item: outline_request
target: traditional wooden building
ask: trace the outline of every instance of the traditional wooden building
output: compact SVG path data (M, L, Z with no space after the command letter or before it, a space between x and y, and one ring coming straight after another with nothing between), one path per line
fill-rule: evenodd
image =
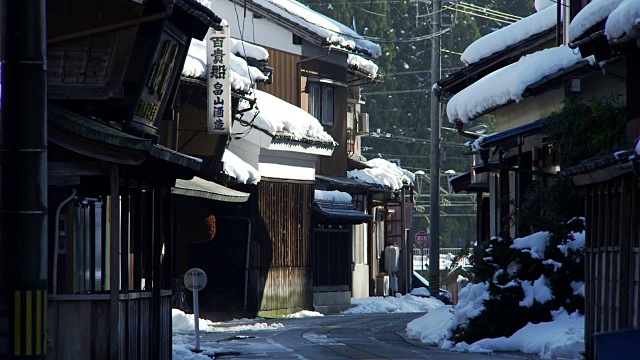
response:
M309 178L318 190L335 189L326 182L318 183L315 175L336 178L338 182L349 182L347 176L349 157L359 145L359 136L368 132L368 117L361 110L360 86L380 80L376 65L355 54L376 57L380 52L379 47L367 41L348 27L322 16L294 1L277 4L266 1L213 1L213 5L222 8L222 14L230 19L233 36L259 44L269 51L269 65L274 68L273 85L258 87L263 90L305 110L319 120L324 130L337 141L331 157L319 157L313 177ZM364 255L370 238L370 225L353 225L354 218L330 219L321 211L343 206L314 203L313 222L311 264L331 264L331 270L340 269L340 274L331 275L327 266L316 266L312 276L318 284L313 283L313 304L318 309L324 306L349 306L351 297L357 292L358 297L369 295L369 280L368 255ZM370 217L363 214L369 211L369 194L356 191L351 193L355 206L363 215L358 222ZM239 19L234 16L236 10L242 8L243 14L246 6L246 18ZM321 23L310 21L309 13ZM336 231L328 231L328 227L336 225ZM358 262L351 271L351 261ZM329 243L342 245L337 248ZM339 223L328 225L327 221ZM368 186L362 183L358 186Z
M171 359L171 269L174 258L175 230L173 226L171 192L177 179L190 180L202 166L202 160L174 150L160 130L164 116L172 107L181 69L192 37L202 39L210 27L219 28L221 19L195 0L102 2L98 1L73 2L60 0L47 2L48 46L48 145L49 195L49 284L46 328L48 357L58 359L86 358Z
M640 75L636 65L640 59L637 22L629 20L640 14L640 7L637 2L629 1L613 4L578 1L571 1L572 22L569 34L570 46L578 50L583 57L592 56L600 63L604 73L616 79L623 86L618 92L624 96L627 114L627 143L620 148L611 150L591 159L585 159L581 164L563 171L581 189L586 223L585 236L585 332L586 358L591 359L612 357L614 349L619 349L617 354L626 354L636 350L637 346L621 334L625 331L637 338L640 318L640 232L638 204L640 200L640 149L637 142L640 137L640 105L636 102L639 92Z

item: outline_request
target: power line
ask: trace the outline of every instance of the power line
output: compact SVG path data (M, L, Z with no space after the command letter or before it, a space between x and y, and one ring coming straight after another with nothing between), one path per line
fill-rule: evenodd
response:
M387 91L373 92L366 93L362 93L360 94L364 96L381 95L393 94L414 93L427 93L428 91L425 87L424 89L404 90Z
M457 5L469 8L475 11L483 12L489 15L492 15L496 17L500 17L511 20L516 21L521 20L522 17L515 15L495 10L489 8L483 7L470 3L462 2L458 2Z

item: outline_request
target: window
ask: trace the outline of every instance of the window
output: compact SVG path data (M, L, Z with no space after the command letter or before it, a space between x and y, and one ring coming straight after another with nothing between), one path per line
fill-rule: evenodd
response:
M334 122L334 90L332 86L318 83L308 83L309 101L309 113L318 119L324 125L328 125L333 126Z

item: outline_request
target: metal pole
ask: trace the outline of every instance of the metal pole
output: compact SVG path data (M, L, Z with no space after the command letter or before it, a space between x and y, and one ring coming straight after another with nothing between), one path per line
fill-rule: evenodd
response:
M0 339L0 358L46 358L46 318L48 277L47 264L47 248L48 226L46 92L46 17L45 0L5 1L0 5L4 34L0 41L3 50L0 54L2 62L2 111L0 117L0 228L0 298L0 312L9 315L0 320L9 338ZM26 334L25 329L32 330Z
M430 265L429 268L429 290L432 296L437 296L439 293L440 282L439 275L439 239L440 231L439 226L440 222L439 197L440 150L439 146L440 142L440 125L439 103L437 94L434 90L434 86L440 78L440 37L438 34L441 29L441 0L433 0L432 33L437 35L433 36L431 60L431 85L430 112L431 129L430 158L430 229L429 256Z
M195 337L195 351L198 352L200 351L200 345L199 322L199 308L198 289L196 285L196 278L197 273L194 273L192 278L193 294L194 317Z

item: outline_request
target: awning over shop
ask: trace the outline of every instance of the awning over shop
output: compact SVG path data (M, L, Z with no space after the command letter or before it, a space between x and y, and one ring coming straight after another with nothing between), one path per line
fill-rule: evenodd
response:
M248 199L250 194L231 189L211 181L208 181L198 177L192 178L194 179L188 180L177 179L175 186L171 188L173 194L196 197L226 202L246 202Z
M360 211L351 203L316 200L314 204L314 211L327 220L331 220L356 224L370 221L373 216Z
M316 181L321 184L325 184L330 188L346 192L352 194L365 193L371 190L387 190L379 186L366 183L358 179L346 177L338 176L332 176L316 174Z
M455 193L459 193L465 190L467 193L480 192L489 192L489 185L486 180L481 182L474 181L473 177L471 172L466 172L456 176L450 178L449 182L453 189Z
M543 131L544 127L547 123L547 119L543 119L518 127L483 137L479 144L483 148L499 147L510 148L518 145L516 139L535 135Z
M149 139L141 138L124 132L106 124L75 113L66 109L52 104L48 104L47 111L48 120L49 140L69 150L98 159L120 164L133 165L140 165L146 161L157 162L163 166L169 165L185 169L181 171L186 173L198 170L201 165L201 159L184 154L154 143Z

